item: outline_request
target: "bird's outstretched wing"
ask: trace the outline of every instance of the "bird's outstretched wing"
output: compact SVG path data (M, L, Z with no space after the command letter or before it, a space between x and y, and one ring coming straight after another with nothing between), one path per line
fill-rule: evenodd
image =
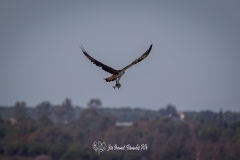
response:
M80 46L81 49L84 55L92 62L96 65L102 68L103 70L112 74L117 74L119 71L112 68L98 61L89 55L83 47L84 46Z
M152 45L150 45L149 49L140 57L135 60L130 64L123 68L122 70L126 70L132 66L138 63L144 59L148 56L152 48Z

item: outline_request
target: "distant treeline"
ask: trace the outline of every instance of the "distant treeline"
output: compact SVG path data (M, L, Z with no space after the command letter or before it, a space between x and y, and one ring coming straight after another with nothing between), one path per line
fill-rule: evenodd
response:
M65 99L62 104L58 105L53 105L49 102L45 101L34 107L27 107L26 102L18 102L13 106L0 106L0 115L2 119L17 118L17 119L25 116L35 120L47 117L53 122L64 122L77 121L82 111L87 108L93 109L97 109L99 115L103 116L110 115L116 117L120 121L125 122L129 122L137 120L141 118L146 118L151 120L157 117L164 117L179 114L176 107L173 105L168 104L165 108L161 108L158 110L153 110L138 108L123 107L119 108L102 107L102 103L100 99L91 99L86 107L73 106L70 99ZM220 123L223 125L227 125L235 122L240 120L240 112L233 112L229 111L223 112L220 108L219 112L214 112L209 110L207 111L185 111L181 113L184 115L184 120L194 123Z
M56 160L73 160L77 159L102 160L108 159L123 160L133 160L137 159L152 160L158 159L179 160L205 159L234 160L240 159L240 113L219 110L219 112L206 111L196 112L179 112L174 105L168 105L155 111L146 109L134 108L106 108L102 107L102 102L98 99L91 99L85 108L73 106L70 99L66 99L61 105L53 105L49 102L43 102L35 107L27 107L26 102L17 102L13 107L0 107L0 159L15 159L19 160L26 159L31 159L44 154ZM133 151L104 151L99 155L93 150L92 145L94 141L106 142L108 144L122 146L130 144L134 146L143 144L147 144L147 150Z

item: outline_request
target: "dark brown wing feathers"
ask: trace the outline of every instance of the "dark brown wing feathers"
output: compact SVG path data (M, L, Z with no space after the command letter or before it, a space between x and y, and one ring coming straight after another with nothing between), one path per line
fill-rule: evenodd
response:
M144 59L148 56L152 48L152 45L150 45L149 49L140 57L135 60L130 64L122 69L123 70L125 70L138 63Z
M151 51L152 47L152 45L150 45L149 49L141 56L132 62L132 63L125 67L121 70L116 70L104 64L99 61L98 61L89 55L83 47L81 45L80 47L84 55L92 62L96 65L100 67L105 71L117 76L117 75L120 71L125 70L138 63L147 57ZM111 77L113 76L107 78L104 80L108 81L112 81L116 79L116 77L115 76Z
M117 74L119 71L112 68L104 64L99 61L98 61L89 55L83 47L84 46L80 46L81 49L84 55L92 62L96 65L102 68L103 70L112 74Z

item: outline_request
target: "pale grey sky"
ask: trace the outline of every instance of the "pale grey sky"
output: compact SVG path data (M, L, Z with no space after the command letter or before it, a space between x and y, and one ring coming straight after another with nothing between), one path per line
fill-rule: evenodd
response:
M180 110L204 110L208 109L218 111L218 109L240 111L240 105L240 17L240 1L235 0L171 1L81 1L39 0L35 1L27 0L16 1L12 0L1 0L0 6L0 105L13 105L17 101L25 101L29 106L34 106L45 100L49 100L52 104L59 104L66 98L71 98L74 105L85 106L91 98L98 98L102 100L104 107L123 107L125 106L158 109L172 103ZM121 79L122 88L116 91L112 87L115 82L107 83L102 79L111 75L94 65L82 54L78 45L82 44L89 54L100 61L116 69L120 69L145 52L153 42L152 52L145 60L129 69Z

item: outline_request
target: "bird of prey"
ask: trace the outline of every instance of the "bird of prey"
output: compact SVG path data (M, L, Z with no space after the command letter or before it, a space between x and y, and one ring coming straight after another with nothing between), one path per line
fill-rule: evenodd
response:
M100 67L105 71L111 73L112 75L110 77L106 78L105 79L106 82L109 82L117 80L116 81L115 87L114 85L113 87L114 89L117 88L119 89L121 86L121 84L119 83L121 76L125 73L125 69L126 70L132 66L138 63L144 59L148 56L152 48L152 45L150 45L149 49L142 55L131 63L122 69L120 70L113 69L113 68L106 65L90 56L83 47L84 46L80 46L81 49L83 53L91 62Z

